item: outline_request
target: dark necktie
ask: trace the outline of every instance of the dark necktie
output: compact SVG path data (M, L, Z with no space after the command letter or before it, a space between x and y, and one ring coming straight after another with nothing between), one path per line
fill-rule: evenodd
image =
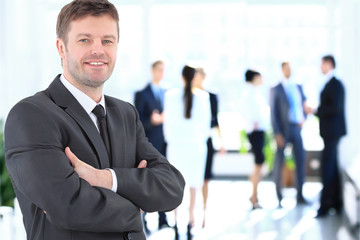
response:
M109 158L111 157L110 152L110 147L109 136L106 121L104 108L100 105L98 105L93 109L92 113L93 112L97 118L99 131L105 145L108 153Z

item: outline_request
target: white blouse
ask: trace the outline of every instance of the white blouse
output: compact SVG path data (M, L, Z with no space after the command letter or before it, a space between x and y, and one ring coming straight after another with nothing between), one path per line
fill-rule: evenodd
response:
M242 110L241 114L245 122L245 130L248 134L254 131L254 125L256 122L258 126L257 130L262 131L266 130L269 126L270 118L270 109L268 104L260 88L261 87L254 86L253 84L247 83L244 89L242 99Z
M173 89L166 92L164 102L164 122L163 126L164 130L164 135L167 143L177 143L185 141L188 142L206 142L210 134L211 110L210 104L209 94L203 90L197 89L193 91L193 104L191 112L191 119L185 119L185 110L183 97L184 93L183 89Z

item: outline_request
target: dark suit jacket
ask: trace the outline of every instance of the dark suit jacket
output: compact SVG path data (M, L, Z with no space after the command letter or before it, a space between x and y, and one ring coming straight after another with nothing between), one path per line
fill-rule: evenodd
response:
M271 120L274 133L275 134L280 134L283 136L287 137L288 133L289 119L289 114L290 106L288 98L284 88L282 84L280 82L279 84L272 88L270 92L270 100L271 116ZM302 88L301 85L297 85L301 95L302 101L304 103L306 99ZM304 115L305 117L305 112Z
M168 211L177 207L182 201L184 181L181 175L147 140L136 110L131 104L106 96L107 121L112 149L112 166L110 163L105 146L94 124L87 113L61 82L58 75L47 90L21 101L11 110L6 121L5 134L6 163L23 214L28 240L89 240L145 239L139 209L149 212L158 211ZM82 160L98 169L111 168L115 171L118 182L117 194L105 188L91 186L77 175L63 151L68 146ZM135 168L142 159L149 161L146 169Z
M151 116L154 110L158 110L161 114L163 111L163 103L156 99L149 83L144 89L135 93L135 105L139 113L140 119L143 125L145 130L145 134L149 140L159 152L165 155L165 141L163 131L163 124L155 126L151 124Z
M217 114L218 116L218 102L217 95L209 92L210 101L211 111L211 128L220 126L219 125L218 120Z
M324 138L338 138L346 134L345 113L344 107L345 97L345 91L342 83L334 77L328 81L321 93L320 100L320 105L317 112L317 116L319 117L320 129L320 135Z

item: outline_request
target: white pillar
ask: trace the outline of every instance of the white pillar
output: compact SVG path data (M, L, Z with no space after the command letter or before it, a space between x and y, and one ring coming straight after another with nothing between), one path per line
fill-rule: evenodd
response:
M346 97L346 117L348 134L342 141L340 145L340 158L341 164L345 167L353 161L356 155L360 154L359 148L360 146L359 140L360 132L360 114L359 105L360 99L359 95L360 89L360 37L359 29L360 23L360 3L356 0L342 0L339 6L341 10L341 32L342 40L341 62L338 63L341 65L341 76L345 85Z
M143 79L147 79L150 68L151 60L150 53L151 45L150 41L151 33L150 34L151 28L151 18L150 13L151 15L152 0L144 0L142 4L143 10L143 54L142 73L142 77Z

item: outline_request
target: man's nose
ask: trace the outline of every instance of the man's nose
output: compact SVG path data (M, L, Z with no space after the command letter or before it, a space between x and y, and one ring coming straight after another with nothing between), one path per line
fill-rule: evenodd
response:
M91 51L92 51L92 54L96 55L103 54L104 52L104 48L101 40L94 40Z

